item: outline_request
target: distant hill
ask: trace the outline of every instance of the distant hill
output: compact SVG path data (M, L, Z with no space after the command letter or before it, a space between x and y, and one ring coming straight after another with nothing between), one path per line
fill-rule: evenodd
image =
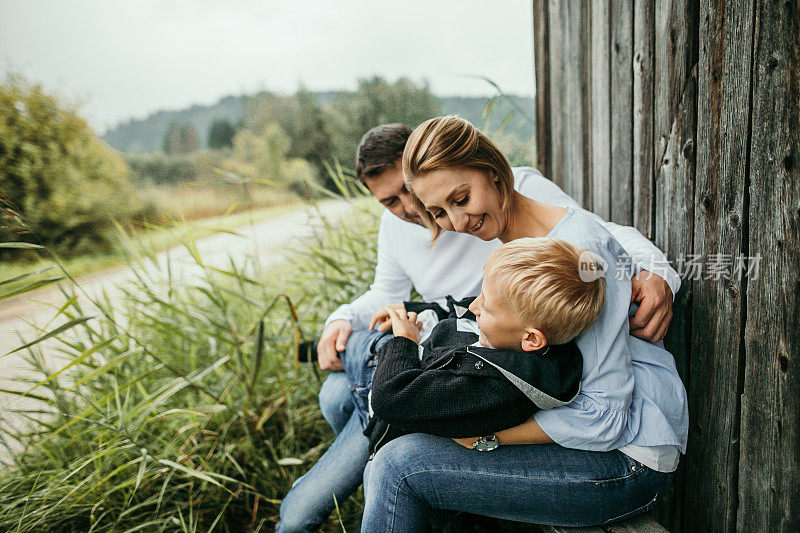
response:
M186 109L168 111L164 110L155 112L143 119L131 119L107 131L102 137L110 146L122 152L149 152L161 149L164 137L173 121L182 126L190 124L196 129L202 147L207 146L208 135L210 126L214 120L225 119L235 125L243 120L243 102L248 96L226 96L213 105L194 105ZM456 114L468 120L484 131L495 131L502 123L507 114L513 110L513 106L504 98L500 99L491 114L489 122L482 118L482 113L488 101L488 97L469 97L447 96L439 97L442 114ZM516 113L505 129L505 133L511 133L521 140L527 140L534 134L534 127L521 114ZM314 92L320 105L325 106L337 98L339 91ZM534 114L533 98L512 96L517 104L527 110L530 117Z

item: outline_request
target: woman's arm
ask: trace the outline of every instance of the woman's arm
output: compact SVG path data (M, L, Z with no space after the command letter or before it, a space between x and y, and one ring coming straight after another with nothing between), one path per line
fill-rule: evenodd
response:
M634 381L629 342L628 309L631 298L630 263L625 261L626 253L616 240L594 222L587 224L577 218L562 227L560 234L554 237L564 239L601 256L610 269L606 272L606 298L600 315L595 323L576 340L584 359L581 393L568 405L538 412L534 416L541 429L557 443L565 447L597 451L606 451L625 445L629 439L628 426L634 387Z
M554 441L543 431L534 418L532 418L517 426L497 432L496 431L495 435L500 445L538 444L553 443ZM453 440L465 447L472 449L474 443L479 437L464 438L454 439Z

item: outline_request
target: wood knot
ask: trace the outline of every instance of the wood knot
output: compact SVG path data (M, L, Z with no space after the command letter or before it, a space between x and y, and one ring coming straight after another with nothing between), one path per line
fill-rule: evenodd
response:
M783 373L786 373L788 369L789 360L786 354L785 353L781 353L779 357L779 364L780 368Z
M710 212L713 210L713 201L710 192L706 192L702 194L701 203L703 210Z
M693 139L688 139L684 144L682 150L685 159L690 160L694 157L694 143Z
M780 58L777 53L773 53L769 58L767 62L767 66L768 70L772 70L776 68L779 64L780 62Z
M791 172L794 168L794 160L793 155L789 154L784 157L783 163L784 167L787 172Z

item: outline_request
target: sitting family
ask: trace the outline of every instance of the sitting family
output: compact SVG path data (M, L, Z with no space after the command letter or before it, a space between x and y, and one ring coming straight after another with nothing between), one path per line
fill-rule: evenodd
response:
M294 483L282 503L277 531L313 531L363 482L365 503L362 532L425 531L431 509L445 509L526 522L567 526L600 525L648 511L668 489L670 476L685 450L688 427L686 394L672 358L661 342L670 322L672 299L681 282L659 249L633 228L618 226L580 208L570 197L532 168L511 168L502 153L467 121L453 116L429 119L414 130L398 124L380 126L364 134L356 155L356 175L388 210L381 218L374 283L364 295L336 310L328 319L318 347L319 366L331 371L320 392L320 407L337 437L319 461ZM408 302L413 285L423 302Z

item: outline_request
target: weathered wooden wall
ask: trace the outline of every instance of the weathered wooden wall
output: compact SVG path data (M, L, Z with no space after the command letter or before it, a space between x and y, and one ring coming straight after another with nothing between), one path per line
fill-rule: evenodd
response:
M674 531L800 531L800 168L800 0L537 0L533 2L536 70L539 167L586 207L615 222L634 225L663 249L674 265L693 255L707 268L716 255L760 257L757 275L716 279L704 269L699 279L685 279L675 301L674 318L666 341L690 395L690 448L673 480L672 492L656 514L662 523Z

